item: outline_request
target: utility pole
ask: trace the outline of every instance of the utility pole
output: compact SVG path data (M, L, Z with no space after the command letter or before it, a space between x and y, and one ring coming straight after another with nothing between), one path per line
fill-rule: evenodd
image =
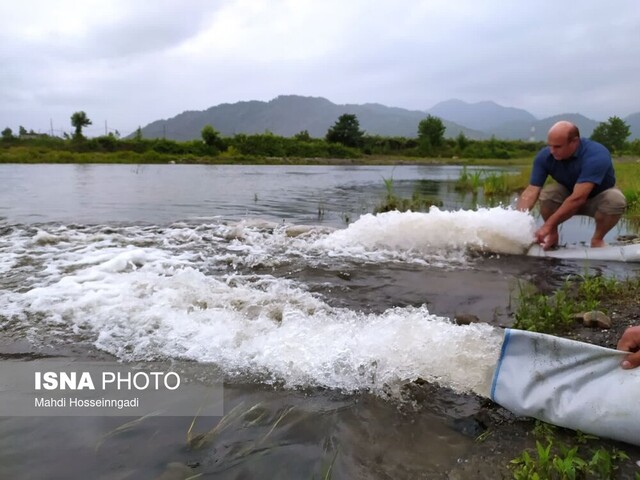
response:
M50 136L53 136L53 123L51 117L50 120Z
M108 134L108 131L107 120L105 120L105 136L109 135Z

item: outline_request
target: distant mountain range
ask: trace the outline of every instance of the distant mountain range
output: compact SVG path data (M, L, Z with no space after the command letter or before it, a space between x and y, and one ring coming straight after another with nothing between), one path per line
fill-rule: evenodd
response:
M486 139L492 136L501 139L515 139L544 141L548 130L552 124L561 119L572 121L578 126L583 136L588 137L599 122L577 113L568 113L542 119L538 119L526 110L502 106L490 101L470 103L454 99L439 103L427 111L411 110L377 104L355 104L337 105L324 98L284 95L267 102L257 101L246 101L215 106L203 111L186 111L170 119L154 121L141 129L144 138L167 138L177 140L188 140L200 138L202 128L207 124L211 125L225 137L241 133L250 134L269 132L278 135L289 137L305 130L313 137L322 138L342 114L356 114L362 130L371 135L417 137L417 124L429 114L440 118L446 127L445 136L456 137L462 132L470 139ZM624 117L632 132L630 139L640 138L640 112Z

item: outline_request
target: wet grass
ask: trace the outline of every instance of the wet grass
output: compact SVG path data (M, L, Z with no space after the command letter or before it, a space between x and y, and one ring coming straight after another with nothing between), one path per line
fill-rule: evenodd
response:
M432 206L442 206L442 201L416 192L412 194L411 198L405 198L397 196L394 190L394 182L392 177L390 178L383 178L385 189L385 195L381 203L374 208L374 214L392 211L398 211L402 212L409 211L426 211Z
M640 290L640 280L636 278L623 281L586 272L582 275L568 277L560 289L549 295L538 292L528 285L519 284L515 317L514 328L543 333L563 333L576 323L576 314L600 309L602 299L623 295L631 296L637 295Z
M526 168L515 174L502 171L489 171L481 169L470 172L465 164L462 169L458 178L455 183L455 190L462 192L477 194L482 190L485 197L502 196L524 189L528 183L530 173L530 169Z
M218 449L225 452L219 467L225 469L243 462L250 456L264 456L280 445L277 441L267 442L276 430L291 414L295 410L295 406L287 406L272 414L260 403L247 407L244 403L240 403L218 421L214 427L204 433L195 433L194 429L198 419L198 414L194 417L187 432L187 447L194 451L200 450L217 451L220 444L225 442L222 438L222 433L227 430L242 431L256 427L262 428L264 433L249 441Z
M98 452L105 441L111 438L131 431L139 427L139 425L151 417L155 417L161 414L162 412L156 411L133 420L122 425L109 432L102 436L98 442L95 447L95 451Z
M621 463L630 460L626 452L616 448L610 450L597 445L598 437L577 432L569 445L560 439L556 434L556 426L537 421L533 431L536 438L536 449L528 449L524 451L510 462L513 478L518 480L545 479L615 479ZM640 478L637 473L635 479Z

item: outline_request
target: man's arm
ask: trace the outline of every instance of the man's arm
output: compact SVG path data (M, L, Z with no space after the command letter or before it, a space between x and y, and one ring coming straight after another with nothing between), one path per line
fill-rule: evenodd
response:
M525 189L520 196L516 205L516 209L523 211L528 211L532 209L536 202L540 194L542 188L533 185L529 185Z

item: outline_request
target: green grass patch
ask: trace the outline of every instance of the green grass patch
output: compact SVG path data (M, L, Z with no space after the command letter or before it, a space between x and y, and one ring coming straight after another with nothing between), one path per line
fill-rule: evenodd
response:
M638 280L621 281L599 275L592 275L587 272L583 275L568 277L560 289L550 295L545 295L536 291L530 286L519 284L519 289L515 314L514 328L531 331L546 333L561 333L566 331L576 322L575 314L600 309L602 300L606 298L612 298L623 293L637 290Z
M470 172L464 164L454 187L456 191L467 192L478 194L481 188L485 197L504 196L523 189L528 185L530 172L530 168L524 168L518 173L514 174L510 172L502 171L489 171L481 169Z
M598 437L577 432L570 446L557 437L554 426L537 421L533 432L536 438L536 449L527 449L509 463L513 474L513 478L518 480L545 479L571 480L576 479L615 479L621 463L629 460L629 456L623 451L616 448L608 449L597 445ZM635 479L640 477L637 473Z

